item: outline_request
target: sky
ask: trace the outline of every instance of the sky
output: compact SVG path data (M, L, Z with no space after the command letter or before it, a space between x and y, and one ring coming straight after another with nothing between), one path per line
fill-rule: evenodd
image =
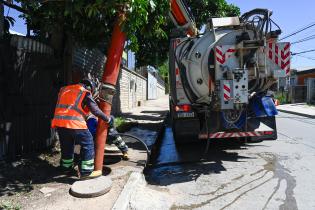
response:
M272 19L280 26L282 30L282 34L280 38L286 35L296 31L311 23L315 23L315 9L314 11L315 4L315 0L266 0L225 0L228 2L240 7L242 13L249 11L256 8L265 8L273 11ZM315 67L315 52L308 53L302 54L300 55L304 57L297 56L293 56L291 60L291 68L303 69L310 67ZM315 49L315 39L312 40L292 45L291 48L291 52L295 53L298 52ZM315 35L315 26L311 28L282 41L288 41L293 42L304 38L308 36Z
M229 3L235 4L236 6L240 7L242 13L246 12L255 8L266 8L273 11L272 19L280 26L283 32L282 37L304 27L305 26L315 22L315 9L314 11L315 4L315 0L297 0L299 1L291 0L225 0ZM293 56L291 62L292 60L291 68L304 69L304 68L315 67L315 51L310 53L306 53L299 56ZM16 20L14 27L10 29L23 34L26 34L26 28L25 23L22 19L18 18L19 13L13 9L8 10L7 6L5 9L5 15L13 16ZM309 50L315 49L315 39L312 40L292 45L291 50L294 53ZM285 40L286 41L293 42L304 38L308 36L315 35L315 26Z

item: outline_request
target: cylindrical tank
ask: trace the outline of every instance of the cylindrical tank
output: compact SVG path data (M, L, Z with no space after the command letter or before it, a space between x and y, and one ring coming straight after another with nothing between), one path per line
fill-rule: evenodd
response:
M245 65L244 60L250 53L252 49L245 50L239 46L240 38L246 33L249 40L255 40L253 31L249 30L244 31L244 28L234 29L220 28L218 29L209 29L201 36L192 38L188 38L182 41L177 47L176 52L177 63L181 64L181 75L186 85L185 89L193 96L195 102L206 103L210 103L210 96L215 90L216 82L223 79L221 71L229 70L239 68L246 68L250 77L248 82L251 87L255 84L254 80L261 80L257 77L265 79L271 76L271 73L266 71L264 46L254 49L251 58L256 65L248 66ZM222 55L226 60L224 64L218 64L216 58L218 55L217 47L223 48ZM264 74L258 74L257 69L261 72Z

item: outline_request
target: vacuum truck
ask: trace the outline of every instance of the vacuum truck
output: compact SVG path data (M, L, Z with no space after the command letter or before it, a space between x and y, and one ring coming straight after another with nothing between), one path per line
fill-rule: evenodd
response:
M238 17L211 18L203 28L203 32L198 32L189 9L182 0L172 0L170 16L176 26L170 42L169 64L170 90L170 113L173 132L176 143L180 143L200 139L245 139L252 142L257 142L265 140L277 140L277 134L276 121L275 117L278 113L274 103L272 91L276 88L279 78L286 78L290 72L290 43L284 42L278 42L278 38L281 33L281 29L271 18L272 12L266 9L255 9Z

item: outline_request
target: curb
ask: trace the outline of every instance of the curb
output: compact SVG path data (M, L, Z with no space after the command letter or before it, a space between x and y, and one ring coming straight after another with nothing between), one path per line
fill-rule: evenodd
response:
M123 189L120 193L112 208L112 210L124 210L128 209L130 198L135 189L137 189L137 185L138 185L142 182L146 183L143 173L137 172L132 172L128 179L128 180ZM153 145L150 149L152 155L152 151L155 151L160 142L159 140L162 136L165 129L165 124L168 117L168 112L164 115L164 119L160 126L158 131L157 132L155 143ZM154 152L153 152L154 155L156 153ZM144 168L143 172L146 169ZM148 162L147 165L149 164Z
M292 111L277 108L278 111L282 112L296 115L310 118L315 119L315 116L313 115L306 114Z
M134 190L140 182L144 180L144 177L142 173L138 172L132 172L127 182L119 196L115 202L112 208L114 210L123 210L128 209L130 197Z

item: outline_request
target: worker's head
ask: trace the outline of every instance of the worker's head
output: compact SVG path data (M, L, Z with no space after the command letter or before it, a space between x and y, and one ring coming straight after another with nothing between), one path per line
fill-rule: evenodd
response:
M88 90L89 90L93 95L96 90L96 84L93 80L85 78L86 79L81 80L80 83L84 85L84 87Z

